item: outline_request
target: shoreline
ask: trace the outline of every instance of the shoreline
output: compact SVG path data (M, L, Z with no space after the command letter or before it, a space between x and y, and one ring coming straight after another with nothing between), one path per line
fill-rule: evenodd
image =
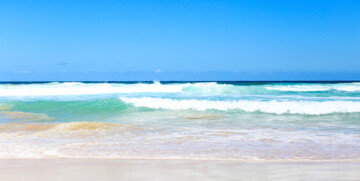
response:
M285 180L289 181L298 180L360 180L360 161L253 161L206 160L170 159L151 159L99 158L0 158L0 180L38 181L47 180L102 180L107 181L123 179L124 180L260 180L278 180Z

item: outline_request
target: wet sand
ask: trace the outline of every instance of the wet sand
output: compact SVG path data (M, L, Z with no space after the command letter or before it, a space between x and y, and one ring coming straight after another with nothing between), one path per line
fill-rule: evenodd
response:
M47 180L56 181L73 181L71 180L84 181L101 180L101 181L124 180L162 180L166 181L173 180L179 180L183 181L194 180L236 180L259 181L298 181L302 180L331 181L333 180L360 181L360 162L352 162L304 161L284 162L268 161L264 162L260 161L252 161L248 162L238 161L204 160L180 160L158 159L74 159L52 158L50 159L0 159L0 181L43 181Z

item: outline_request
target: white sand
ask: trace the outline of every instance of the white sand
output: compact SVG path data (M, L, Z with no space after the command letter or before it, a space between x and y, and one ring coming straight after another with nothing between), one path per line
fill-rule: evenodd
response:
M324 180L328 181L337 180L347 180L360 181L360 162L261 162L218 161L208 160L172 160L138 159L0 159L0 181L70 181L75 180L86 181L99 180L103 181L114 180L165 180L163 181L178 180L184 181L193 180L240 180L253 181L257 180L264 181L293 181L297 180L312 181L319 181Z

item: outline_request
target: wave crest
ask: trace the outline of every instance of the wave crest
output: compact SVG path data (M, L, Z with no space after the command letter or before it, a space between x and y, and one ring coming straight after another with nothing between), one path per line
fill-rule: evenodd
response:
M22 85L6 86L0 86L0 96L45 96L68 95L94 95L103 94L126 93L133 93L160 92L173 93L182 91L182 85L164 85L159 83L149 84L141 84L143 83L135 84L100 84L96 83L88 84L73 82L68 82L64 83L37 84Z
M271 91L292 92L307 92L330 91L355 92L360 92L360 84L353 83L349 84L333 84L325 85L327 84L304 85L283 85L279 84L273 85L253 85L243 86L228 84L220 84L216 82L187 83L162 84L159 82L155 82L151 84L141 83L134 84L116 83L92 83L70 82L61 83L53 82L54 83L42 84L31 84L9 85L0 85L0 97L9 96L46 96L69 95L92 95L105 94L128 93L179 93L183 92L188 93L219 94L272 94Z
M185 110L190 109L201 111L212 110L218 110L222 111L233 110L240 110L248 112L259 112L279 114L303 114L316 115L336 113L351 113L360 112L360 102L348 101L324 101L320 102L310 101L274 101L276 100L268 101L250 101L246 100L232 101L221 101L199 100L192 99L184 100L177 100L165 98L152 98L148 97L136 98L119 97L123 102L134 105L136 107L145 107L155 109Z

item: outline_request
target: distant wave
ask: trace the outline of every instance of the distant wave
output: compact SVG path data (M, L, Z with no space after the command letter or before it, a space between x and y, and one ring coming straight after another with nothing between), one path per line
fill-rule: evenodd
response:
M360 84L355 85L357 84L353 85L351 85L334 88L337 90L351 92L360 92Z
M330 87L322 86L301 86L297 85L295 86L280 86L266 87L264 88L268 90L285 91L290 91L299 92L322 91L328 91L332 89Z
M350 84L345 84L325 85L286 85L288 86L280 85L270 86L266 86L265 89L270 90L283 91L302 92L308 92L327 91L332 91L330 90L349 92L360 92L360 84L354 83Z
M324 101L320 102L310 101L286 101L282 102L273 100L271 101L251 101L247 100L231 101L219 101L201 100L191 99L183 100L179 100L164 98L151 98L149 97L135 98L119 97L123 102L134 105L136 107L145 107L155 109L183 110L190 109L201 111L210 110L219 110L223 111L232 110L236 109L248 112L259 112L279 114L303 114L316 115L336 113L349 113L360 112L360 102L348 101Z

